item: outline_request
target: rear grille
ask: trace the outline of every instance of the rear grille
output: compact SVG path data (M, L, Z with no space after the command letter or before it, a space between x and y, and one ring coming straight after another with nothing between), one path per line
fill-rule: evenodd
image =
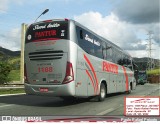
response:
M38 52L33 52L29 53L29 58L31 61L46 60L52 60L61 59L63 55L64 52L62 51L40 51Z

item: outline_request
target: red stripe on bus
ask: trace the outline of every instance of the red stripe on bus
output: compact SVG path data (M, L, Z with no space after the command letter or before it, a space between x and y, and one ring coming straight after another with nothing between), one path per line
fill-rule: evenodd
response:
M130 90L129 89L128 85L129 87L129 85L127 72L126 74L126 69L123 65L122 67L123 71L124 71L124 75L126 80L126 91Z
M60 38L44 38L42 39L34 40L31 42L37 42L50 40L60 40Z
M98 82L96 74L94 69L91 63L85 54L84 53L84 57L87 62L89 65L94 75L94 77L96 81L96 88L95 92L97 93L98 89Z
M96 94L95 89L94 82L88 70L86 70L86 72L90 79L92 83L92 85L94 89L94 93Z

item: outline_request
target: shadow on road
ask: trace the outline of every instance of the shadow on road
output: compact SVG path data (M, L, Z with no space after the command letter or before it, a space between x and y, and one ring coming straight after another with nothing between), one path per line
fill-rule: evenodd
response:
M58 107L69 106L82 103L87 101L85 100L87 99L83 99L69 100L68 101L57 97L52 97L40 96L24 95L18 95L16 96L6 96L0 97L0 103L10 104L21 105L29 106L50 107Z
M43 96L21 95L18 95L14 96L6 96L0 97L0 103L10 104L21 105L29 106L44 107L57 107L70 106L79 104L87 102L97 102L97 99L95 98L90 99L86 98L80 99L74 99L64 100L58 97L51 97ZM113 93L115 94L111 94L107 95L105 100L106 100L111 97L116 97L122 94L123 93Z

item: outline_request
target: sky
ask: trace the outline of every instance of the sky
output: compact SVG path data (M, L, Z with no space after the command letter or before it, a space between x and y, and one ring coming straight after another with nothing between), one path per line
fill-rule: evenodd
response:
M21 49L21 23L29 24L33 23L35 20L45 9L49 9L49 12L39 18L38 21L58 18L66 18L75 20L93 31L98 34L114 43L119 46L125 50L133 57L137 57L139 58L144 57L148 57L149 41L147 40L149 37L149 32L151 32L151 40L152 44L151 46L152 50L151 55L153 58L160 59L160 0L0 0L0 46L11 50L16 51Z

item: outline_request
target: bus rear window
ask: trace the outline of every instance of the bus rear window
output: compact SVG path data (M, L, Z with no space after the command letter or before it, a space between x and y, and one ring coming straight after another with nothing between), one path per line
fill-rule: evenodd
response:
M36 24L32 24L28 29L26 33L26 35L25 42L27 43L32 42L45 41L49 40L62 39L69 39L68 32L68 21L54 21L50 22L44 22Z

